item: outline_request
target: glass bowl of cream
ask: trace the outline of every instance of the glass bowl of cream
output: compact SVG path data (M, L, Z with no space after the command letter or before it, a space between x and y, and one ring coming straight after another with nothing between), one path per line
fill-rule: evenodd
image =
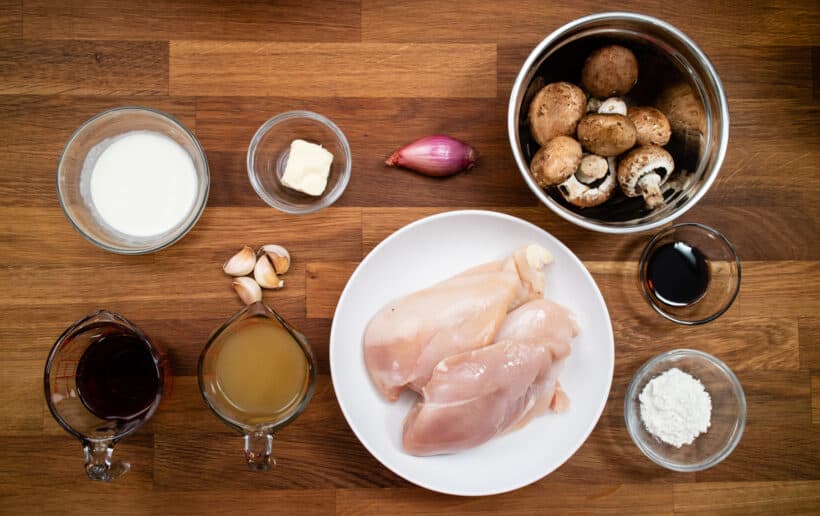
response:
M344 192L351 175L351 151L346 137L339 127L326 117L310 111L289 111L275 116L264 123L253 136L247 152L247 167L250 183L260 198L270 206L291 214L306 214L320 210L333 204Z
M660 466L679 472L694 472L711 468L729 456L738 444L744 431L746 418L746 402L743 389L737 377L726 364L714 356L693 349L676 349L658 355L643 365L634 376L625 396L625 420L630 437L645 455Z
M77 231L90 242L108 251L121 254L146 254L168 247L180 239L195 225L206 205L210 183L209 169L205 154L197 139L184 125L168 114L147 107L119 107L99 113L82 124L68 140L59 161L57 173L58 198L66 216Z

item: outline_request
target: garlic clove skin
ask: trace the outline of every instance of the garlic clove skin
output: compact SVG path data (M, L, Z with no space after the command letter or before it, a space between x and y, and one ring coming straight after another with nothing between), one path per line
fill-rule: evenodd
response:
M268 244L261 247L258 254L266 254L272 264L277 274L284 274L288 272L291 262L290 254L285 248L279 245Z
M238 295L244 304L248 305L262 300L262 291L258 283L253 279L244 275L243 277L238 277L233 280L232 285Z
M268 289L274 289L283 288L284 282L277 275L273 265L267 255L268 254L264 254L257 260L253 270L254 278L260 287Z
M244 276L253 271L256 262L256 258L252 248L248 246L244 246L241 250L234 255L223 264L223 271L230 276Z

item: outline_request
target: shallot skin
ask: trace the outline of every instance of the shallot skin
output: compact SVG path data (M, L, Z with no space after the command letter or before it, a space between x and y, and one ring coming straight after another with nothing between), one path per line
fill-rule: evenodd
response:
M471 168L475 165L477 158L477 153L473 147L455 138L445 135L432 135L417 140L403 147L392 154L385 162L389 166L396 166L408 169L424 175L435 177L443 177L452 175Z

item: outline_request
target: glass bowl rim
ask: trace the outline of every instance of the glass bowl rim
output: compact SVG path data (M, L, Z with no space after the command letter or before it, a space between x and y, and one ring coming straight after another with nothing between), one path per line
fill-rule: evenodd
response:
M656 464L673 471L682 472L694 472L706 470L720 463L732 453L739 443L745 430L747 415L747 404L744 390L741 383L735 374L723 361L712 355L698 350L686 348L680 348L660 353L643 364L632 377L624 398L624 418L629 436L642 453ZM700 359L708 362L722 372L729 382L736 397L739 409L739 413L734 433L719 452L697 463L686 465L682 465L671 462L653 451L637 436L637 429L642 423L639 416L637 420L630 415L640 380L645 379L649 370L653 367L670 359L684 357Z
M149 254L171 246L185 236L199 220L206 206L210 191L210 172L207 157L197 137L183 124L174 116L154 108L137 105L129 105L106 109L90 117L74 130L64 146L57 164L56 187L58 201L65 216L76 231L85 239L100 248L113 253L125 255L136 255ZM107 116L120 111L146 112L164 119L178 127L190 138L202 159L204 165L202 185L204 189L203 201L191 211L196 213L190 223L185 226L181 226L168 239L151 246L134 249L125 249L108 245L96 239L84 231L79 226L70 215L60 187L60 180L63 162L69 149L84 131L99 120Z
M638 279L643 297L656 312L667 319L678 324L689 326L701 325L712 321L724 314L733 304L739 294L742 273L740 258L733 244L719 231L705 224L693 222L685 222L672 225L662 230L652 237L644 247L639 260ZM734 259L737 270L736 280L734 289L727 303L715 312L704 318L695 320L689 320L677 317L666 311L653 300L647 291L643 280L644 268L649 257L650 250L654 248L657 242L674 231L683 227L692 227L717 237L726 245Z
M246 162L248 177L255 192L265 203L272 207L289 214L306 214L315 212L334 204L346 189L351 175L352 156L348 140L345 135L337 125L325 116L309 110L294 110L284 112L274 116L261 125L252 138L247 151ZM326 196L319 197L316 201L304 207L287 206L275 197L269 194L258 179L255 170L255 157L257 149L263 137L275 126L281 123L293 119L304 119L319 123L330 129L341 145L345 159L345 163L340 181Z

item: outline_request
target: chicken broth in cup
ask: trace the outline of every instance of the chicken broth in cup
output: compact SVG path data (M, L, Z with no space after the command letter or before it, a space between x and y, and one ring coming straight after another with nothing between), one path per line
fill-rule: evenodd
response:
M215 372L212 383L213 393L232 409L239 421L250 424L269 422L287 414L298 404L308 388L309 363L298 343L285 329L266 318L256 317L242 321L240 325L223 335L221 348L215 358Z
M200 355L198 373L200 389L204 399L213 412L227 424L245 436L245 454L248 467L253 470L265 470L275 463L272 457L272 442L274 433L294 420L307 406L315 389L316 363L311 349L305 337L293 328L273 310L260 302L254 302L238 312L214 332Z

